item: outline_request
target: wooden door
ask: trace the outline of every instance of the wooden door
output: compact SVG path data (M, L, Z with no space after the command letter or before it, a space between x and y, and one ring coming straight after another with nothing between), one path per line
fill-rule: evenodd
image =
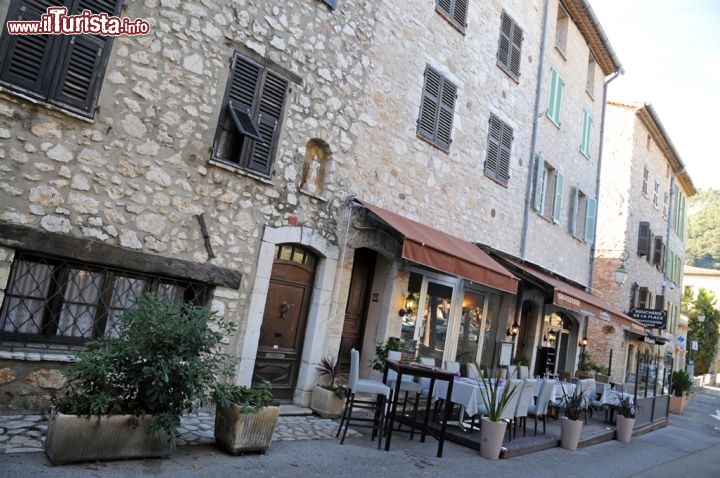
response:
M272 384L274 397L281 400L292 400L301 359L308 310L310 305L317 259L315 255L301 246L284 244L277 246L262 323L258 348L252 382L256 384L268 379Z
M362 248L355 251L350 285L341 339L340 356L340 368L344 371L349 371L350 365L350 352L353 347L361 351L365 328L370 294L376 259L376 251Z

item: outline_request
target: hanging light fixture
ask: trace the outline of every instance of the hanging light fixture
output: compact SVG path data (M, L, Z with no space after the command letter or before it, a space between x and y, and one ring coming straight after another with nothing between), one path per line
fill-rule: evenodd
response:
M555 331L553 330L549 330L546 336L547 337L547 341L552 342L553 342L557 339L557 335Z

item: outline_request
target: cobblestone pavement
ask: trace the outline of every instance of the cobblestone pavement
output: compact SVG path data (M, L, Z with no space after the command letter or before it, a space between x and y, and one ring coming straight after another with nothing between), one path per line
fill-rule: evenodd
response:
M13 416L0 416L0 453L42 452L47 427L48 419L47 415L15 415ZM276 441L335 439L338 423L331 419L325 419L307 414L300 415L281 415L272 438ZM214 413L202 411L196 414L182 417L178 446L197 445L205 445L214 443ZM357 430L348 429L348 436L362 436Z

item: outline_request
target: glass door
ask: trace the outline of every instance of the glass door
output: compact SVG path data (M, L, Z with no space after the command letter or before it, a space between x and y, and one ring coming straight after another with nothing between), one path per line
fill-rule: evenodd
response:
M426 279L425 295L421 294L421 318L416 327L415 331L419 346L419 355L426 357L435 357L438 365L442 364L445 349L445 345L450 319L453 287Z
M485 325L484 320L486 313L485 309L486 305L485 295L476 292L466 291L463 300L463 306L461 311L457 345L456 360L463 364L474 363L479 361L478 354L478 350L483 347L484 337L484 329Z

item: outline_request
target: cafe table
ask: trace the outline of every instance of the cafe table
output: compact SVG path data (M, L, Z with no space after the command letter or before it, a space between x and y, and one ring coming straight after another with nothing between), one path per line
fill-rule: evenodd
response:
M480 387L482 386L478 379L462 377L456 377L454 381L450 401L461 406L458 426L465 431L465 425L463 421L465 413L471 417L477 415L478 411L478 404L481 403L481 396ZM439 381L436 385L435 390L433 395L434 399L441 399L447 396L449 382L443 381Z
M387 420L385 434L386 438L384 450L389 451L397 408L398 397L400 396L400 388L403 375L410 375L416 377L430 379L427 401L421 436L421 442L425 441L435 384L436 380L448 382L445 397L444 419L442 421L440 435L435 437L438 441L437 457L442 457L446 427L452 408L452 403L450 399L452 396L454 373L448 370L432 366L415 363L406 363L388 359L385 364L383 382L387 382L388 371L392 370L397 373L395 389Z

